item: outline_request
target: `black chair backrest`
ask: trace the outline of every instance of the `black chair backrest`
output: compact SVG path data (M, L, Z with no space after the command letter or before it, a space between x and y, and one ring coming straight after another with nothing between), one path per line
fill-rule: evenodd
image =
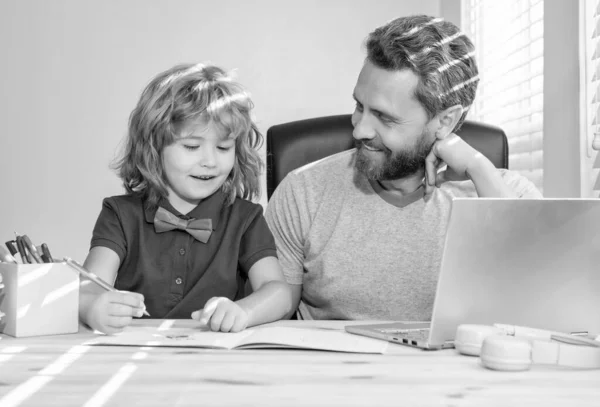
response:
M355 143L352 134L353 128L350 114L307 119L275 125L268 129L266 138L267 156L267 196L269 200L277 186L290 171L333 154L353 148ZM469 144L488 158L498 168L508 168L508 145L506 136L503 130L497 127L471 121L465 121L457 133L462 138Z

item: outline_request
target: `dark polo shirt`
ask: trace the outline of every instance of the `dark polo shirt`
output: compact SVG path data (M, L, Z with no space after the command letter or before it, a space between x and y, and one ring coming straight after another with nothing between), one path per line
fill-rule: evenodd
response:
M190 318L192 312L203 308L207 300L215 296L222 296L234 300L241 298L248 272L254 263L267 256L276 256L276 247L271 233L263 216L262 206L238 198L231 206L224 206L225 196L218 191L186 215L178 213L165 198L158 204L182 219L197 218L211 218L213 231L207 243L202 243L185 231L176 229L158 234L154 229L154 217L157 209L151 209L142 198L131 195L114 196L104 199L102 209L94 229L90 247L103 246L115 251L121 260L115 284L116 289L142 293L145 298L145 305L152 318Z

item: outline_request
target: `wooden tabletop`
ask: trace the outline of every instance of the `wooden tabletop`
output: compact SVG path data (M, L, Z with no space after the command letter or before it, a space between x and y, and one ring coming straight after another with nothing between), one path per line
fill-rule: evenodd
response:
M427 351L396 345L392 354L377 355L291 350L213 350L209 349L87 346L83 344L95 335L88 330L82 328L78 334L27 338L14 338L0 335L0 406L156 406L483 406L559 405L570 406L600 406L600 370L585 371L553 367L535 366L527 372L497 372L482 368L477 358L458 355L455 350ZM279 321L284 326L318 326L342 329L349 321ZM136 325L159 325L161 320L139 320ZM176 321L179 326L189 325L192 321Z

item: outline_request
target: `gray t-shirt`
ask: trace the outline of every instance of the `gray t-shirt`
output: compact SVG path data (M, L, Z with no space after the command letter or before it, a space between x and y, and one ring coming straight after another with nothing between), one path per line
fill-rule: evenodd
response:
M426 198L421 187L411 195L399 198L380 188L354 169L354 150L348 150L303 167L288 174L278 187L267 206L266 219L274 235L279 257L286 280L291 284L303 284L302 297L299 309L299 319L327 319L430 320L451 202L454 197L477 197L472 181L444 183ZM505 181L519 197L541 198L541 194L529 180L515 172L499 170Z

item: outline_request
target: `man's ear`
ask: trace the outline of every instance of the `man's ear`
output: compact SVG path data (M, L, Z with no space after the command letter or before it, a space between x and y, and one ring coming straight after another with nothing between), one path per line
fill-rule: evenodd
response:
M450 134L453 130L460 119L464 111L462 105L455 105L448 108L441 112L437 115L438 127L436 133L437 138L444 138Z

